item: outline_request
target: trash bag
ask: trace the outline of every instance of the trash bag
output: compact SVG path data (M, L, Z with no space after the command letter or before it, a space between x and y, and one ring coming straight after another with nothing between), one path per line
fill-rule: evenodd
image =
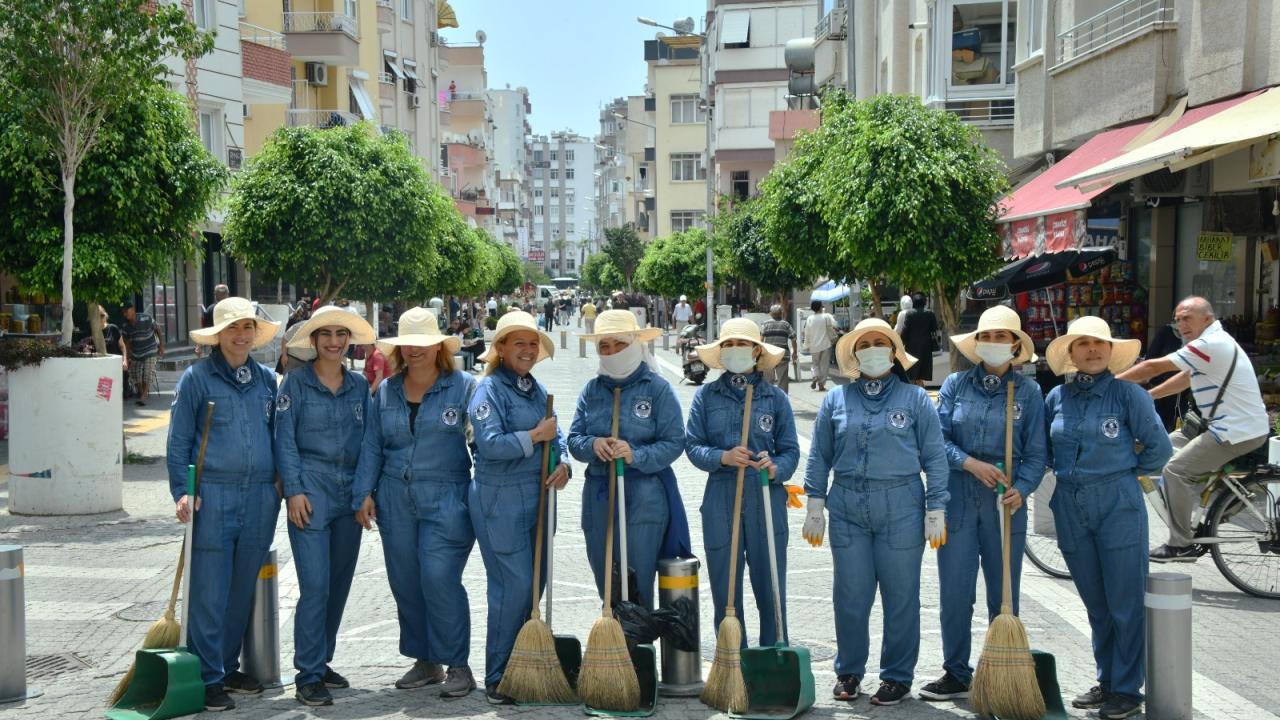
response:
M655 621L652 612L638 604L630 602L618 602L614 608L614 615L622 627L627 640L628 648L634 650L636 645L653 643L659 636L659 626Z
M692 600L687 597L677 598L669 607L660 608L652 613L653 619L658 628L659 636L665 641L670 642L676 650L691 652L700 649L697 630L698 622L698 613Z

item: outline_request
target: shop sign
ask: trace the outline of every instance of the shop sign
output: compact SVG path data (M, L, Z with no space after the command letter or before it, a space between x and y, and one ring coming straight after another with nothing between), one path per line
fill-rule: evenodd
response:
M1047 216L1045 220L1045 233L1046 239L1045 246L1048 252L1060 252L1072 249L1076 246L1074 234L1075 224L1075 212L1066 212Z
M1232 253L1232 242L1233 236L1229 233L1218 233L1201 233L1197 239L1196 258L1200 261L1225 262L1230 261Z

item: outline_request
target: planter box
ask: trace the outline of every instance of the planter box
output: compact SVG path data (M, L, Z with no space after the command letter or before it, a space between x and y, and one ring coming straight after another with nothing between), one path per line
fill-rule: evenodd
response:
M9 455L10 477L9 509L12 514L39 515L67 515L111 512L122 509L122 393L119 355L90 358L51 358L36 366L25 367L9 374Z

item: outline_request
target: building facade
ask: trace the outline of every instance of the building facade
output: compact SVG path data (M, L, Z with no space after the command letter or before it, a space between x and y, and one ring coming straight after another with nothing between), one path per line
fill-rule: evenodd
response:
M532 111L527 87L488 90L488 101L494 121L494 148L492 153L495 179L498 187L497 210L497 223L501 239L515 250L522 259L527 259L532 232L533 216L531 173L528 139L532 129L527 118Z
M644 100L643 112L652 114L655 145L644 148L643 161L649 164L654 202L646 202L651 236L664 236L703 225L709 204L707 174L708 132L705 109L699 101L702 85L699 57L700 38L695 35L664 36L660 35L644 43L644 55L648 68L647 95Z
M593 249L592 232L596 219L594 178L596 151L596 143L590 138L567 131L532 137L531 146L533 197L533 232L528 259L543 264L548 274L554 277L578 274L581 264Z

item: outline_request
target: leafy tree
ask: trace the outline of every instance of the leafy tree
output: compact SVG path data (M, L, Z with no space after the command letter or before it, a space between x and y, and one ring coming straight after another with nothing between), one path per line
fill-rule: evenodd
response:
M623 276L627 291L631 289L636 271L645 252L645 245L639 238L633 226L628 224L620 228L609 228L605 230L606 241L604 251L609 255L614 266Z
M452 295L471 296L481 281L484 263L483 250L479 245L473 228L467 226L460 213L455 211L446 220L446 229L439 237L436 248L438 259L424 274L424 288L417 295L421 297L436 295Z
M584 289L602 292L610 292L624 287L626 281L622 274L616 267L607 253L601 252L588 257L581 269L580 284Z
M505 243L490 239L496 253L496 265L493 277L493 289L500 293L510 293L516 290L523 283L521 261L513 248Z
M522 264L522 273L524 282L535 285L545 285L550 284L551 278L546 272L543 263L525 260Z
M723 258L727 274L749 281L761 291L785 298L793 288L809 285L814 279L816 274L802 274L793 272L784 266L765 235L765 222L762 216L763 202L757 198L738 202L718 215L714 240L717 256Z
M88 312L98 352L105 352L96 306L102 301L118 301L146 284L152 276L163 273L174 257L195 258L201 248L199 226L225 186L228 173L223 165L206 151L192 125L187 100L155 81L141 88L134 101L106 119L79 168L75 185L76 233L71 266L77 294L88 300ZM63 209L59 191L59 164L53 155L44 152L31 127L22 124L21 115L9 102L0 105L0 206L0 265L15 273L24 286L57 295L65 245ZM65 316L64 326L71 327L70 316Z
M705 256L707 244L707 235L701 227L676 233L668 237L654 239L646 246L644 256L636 273L636 283L641 289L668 297L673 297L682 294L696 295L704 286L706 266Z

